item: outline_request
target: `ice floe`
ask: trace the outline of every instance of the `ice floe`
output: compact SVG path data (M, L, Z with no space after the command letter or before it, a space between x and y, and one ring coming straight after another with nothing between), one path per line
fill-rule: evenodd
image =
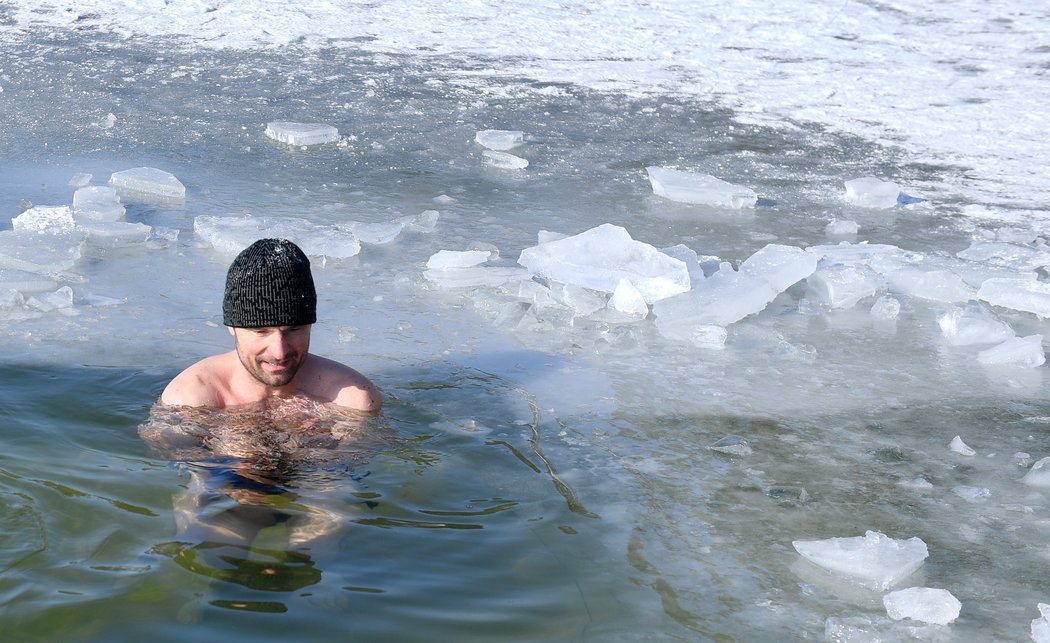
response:
M895 207L898 203L901 192L900 186L895 183L868 176L844 181L845 189L845 199L852 204L866 208L885 209Z
M309 146L337 142L340 136L337 128L328 124L318 123L308 123L284 121L267 122L264 132L266 136L274 140L293 146Z
M905 540L895 539L876 531L867 531L863 537L838 537L822 540L798 540L791 542L794 548L804 558L833 573L846 577L877 590L885 590L914 573L928 556L927 546L921 539L914 537Z
M887 593L883 598L883 603L889 617L895 620L909 619L937 625L947 625L955 621L959 616L962 606L959 600L947 590L934 588L920 587L912 587Z
M689 172L670 168L653 166L646 168L654 194L675 201L693 204L699 204L736 209L755 207L758 199L757 194L749 188L733 184L708 174Z

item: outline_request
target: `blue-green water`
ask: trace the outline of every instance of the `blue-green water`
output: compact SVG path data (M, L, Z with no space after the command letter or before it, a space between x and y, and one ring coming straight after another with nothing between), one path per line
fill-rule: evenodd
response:
M0 578L5 641L129 641L198 639L297 640L579 640L645 620L638 589L623 577L623 552L610 558L603 543L610 527L558 473L558 465L544 453L537 411L522 392L478 371L426 372L388 392L388 408L356 437L324 457L292 464L281 484L256 492L269 497L271 510L279 515L282 498L312 498L338 518L335 530L303 543L289 542L289 528L278 520L255 533L249 518L230 518L226 525L248 534L251 544L180 539L173 513L173 497L186 494L192 478L188 470L152 456L138 432L168 374L115 369L6 367L0 379L7 401L0 413L3 569ZM216 477L215 488L244 486Z

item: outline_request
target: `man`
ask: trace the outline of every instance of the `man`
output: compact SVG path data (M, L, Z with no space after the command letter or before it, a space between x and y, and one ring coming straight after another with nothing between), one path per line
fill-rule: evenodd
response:
M261 402L274 397L306 396L312 399L362 411L377 411L382 403L378 390L364 375L340 363L308 353L311 327L316 320L316 295L308 258L296 244L282 239L261 239L245 249L235 258L228 271L223 306L224 323L235 339L235 351L202 359L171 380L160 397L165 405L218 408Z

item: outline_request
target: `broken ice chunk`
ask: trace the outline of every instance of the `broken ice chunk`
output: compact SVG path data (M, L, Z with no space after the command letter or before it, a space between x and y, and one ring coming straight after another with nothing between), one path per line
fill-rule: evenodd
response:
M955 256L966 260L1007 267L1016 270L1035 270L1050 264L1050 252L1043 248L1034 248L1012 243L974 241L968 249L958 252Z
M1036 281L1027 279L1001 278L990 278L983 283L977 293L977 297L993 305L1031 313L1043 318L1050 317L1050 283Z
M471 267L476 266L489 260L491 252L478 250L458 251L444 250L440 250L429 258L426 265L427 269L432 270L446 270L450 269Z
M757 194L751 189L735 185L710 175L683 171L662 167L646 167L654 194L677 202L700 204L738 209L754 207L757 202Z
M380 245L392 242L401 232L405 226L401 221L381 222L354 222L338 225L347 229L362 243L374 245Z
M680 260L686 263L691 281L694 286L705 279L706 275L703 268L700 257L696 251L683 244L676 244L678 245L660 249L663 253Z
M895 183L883 181L875 177L868 176L845 181L845 197L847 201L862 207L882 209L896 207L901 192L900 187Z
M728 332L725 327L713 324L699 324L690 316L657 316L655 324L660 334L666 338L691 344L697 347L707 349L723 349L728 336Z
M128 195L151 197L163 199L180 200L185 198L185 187L173 174L156 168L148 167L140 167L113 173L109 180L109 185Z
M68 206L33 206L12 219L12 227L14 231L39 233L44 232L51 233L72 231L76 224L72 211Z
M75 190L73 197L73 208L76 217L81 220L114 222L122 220L125 215L125 209L115 188L107 186L88 186Z
M522 131L508 130L481 130L476 133L475 141L490 150L503 151L509 150L522 144L524 139L524 135Z
M535 276L609 293L614 292L622 279L628 280L649 303L687 291L691 286L686 264L661 252L651 245L632 239L626 229L609 224L603 224L577 235L545 243L522 250L518 262Z
M910 258L906 252L899 247L887 244L849 243L843 242L836 245L824 245L810 246L806 250L815 254L820 258L819 266L823 268L833 265L865 265L880 274L885 274L909 264Z
M966 456L976 456L976 451L970 447L957 435L952 440L950 443L950 450L958 454Z
M729 266L708 278L694 290L656 302L653 307L653 312L657 319L657 327L663 334L665 329L679 335L679 330L672 330L680 324L727 326L747 316L762 311L779 293L764 279L735 272Z
M1041 616L1031 622L1031 638L1037 643L1050 643L1050 604L1040 603L1037 606Z
M1042 335L1038 334L1025 337L1013 337L992 348L981 351L976 358L980 363L990 365L1013 365L1028 368L1038 367L1045 363L1045 354L1042 344Z
M326 124L318 123L307 123L280 121L266 123L265 134L270 138L289 145L298 146L308 146L329 143L338 141L339 135L337 128Z
M833 309L848 309L856 305L861 299L874 295L883 285L883 279L867 266L834 265L815 271L807 280L808 292L811 298L824 304Z
M401 217L395 221L399 222L407 230L426 233L433 232L440 217L440 213L435 210L426 210L417 215L412 215Z
M569 308L577 315L586 316L603 308L606 304L604 298L592 290L572 284L552 284L550 291L553 300Z
M736 456L746 456L751 454L752 450L747 441L735 435L728 435L708 446L711 450Z
M85 221L78 224L77 231L85 233L90 244L95 246L114 247L145 243L151 236L152 228L145 224L137 222L133 223L122 221Z
M24 293L51 291L58 288L58 284L51 278L31 272L6 268L0 268L0 293L5 293L11 291L16 291Z
M621 279L608 303L609 308L626 314L633 317L644 318L648 313L648 306L643 295L626 279Z
M931 300L952 303L969 301L974 295L974 290L959 276L949 270L937 270L925 271L912 266L906 266L885 274L889 288L892 292Z
M734 271L728 263L689 291L654 303L653 313L657 316L657 326L665 336L682 336L683 324L725 326L734 323L747 316L762 311L782 291L797 281L805 278L813 272L818 262L818 256L796 248L771 244L760 250L743 262L740 272Z
M89 185L92 179L92 175L88 173L75 173L67 185L72 189L75 190Z
M472 267L436 269L425 270L423 274L427 280L443 288L473 288L480 287L497 288L516 281L528 280L529 276L525 269L514 267L492 267L474 266Z
M943 625L950 624L958 618L961 608L961 603L948 590L922 587L913 587L888 593L883 598L883 603L888 615L895 620L910 619L932 624Z
M842 537L811 541L793 540L792 545L800 555L817 565L832 572L845 576L877 590L884 590L916 571L928 556L927 545L916 536L906 540L893 539L879 532L867 531L864 537Z
M859 226L857 222L849 220L841 220L835 219L828 223L825 229L826 235L830 237L849 237L857 234L859 230Z
M52 312L56 311L68 313L73 306L73 293L71 288L66 285L53 292L34 296L25 303L30 307L43 312Z
M992 494L990 489L986 488L963 485L952 487L952 492L956 495L970 503L981 503L988 499Z
M972 302L963 307L954 307L939 317L938 322L943 335L951 346L959 346L999 343L1015 336L1013 329L1007 324L998 318L982 304L976 302Z
M348 230L342 230L333 226L321 226L306 220L292 217L222 217L207 215L200 215L194 219L194 233L222 253L232 257L258 239L272 237L286 238L298 244L309 257L321 257L327 259L343 259L355 256L361 251L360 241Z
M1039 487L1050 487L1050 457L1040 459L1035 463L1022 479L1023 483L1030 486Z
M71 270L82 255L84 243L83 235L65 232L43 235L33 232L13 231L0 231L0 266L45 275L53 275Z
M810 276L817 267L818 260L816 256L797 247L774 244L769 244L756 252L743 262L740 267L739 273L759 277L771 284L776 291L782 292L794 284Z
M898 299L888 296L882 296L877 299L870 310L872 317L878 320L887 321L892 321L898 318L901 307Z
M504 152L485 150L483 154L488 163L492 166L501 169L507 169L518 170L527 168L529 164L528 160L515 155Z

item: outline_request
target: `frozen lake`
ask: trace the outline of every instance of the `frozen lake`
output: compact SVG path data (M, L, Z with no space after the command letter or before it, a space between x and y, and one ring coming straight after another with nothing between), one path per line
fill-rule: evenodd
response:
M486 6L316 4L301 8L220 1L209 9L96 1L72 11L47 2L0 9L0 343L10 451L1 461L8 542L31 543L5 561L0 586L18 615L0 617L26 633L112 640L125 617L137 623L125 636L161 636L187 618L215 637L247 625L262 638L274 634L269 618L321 641L347 610L369 610L368 637L412 639L434 630L456 639L670 640L845 639L849 633L891 640L1025 640L1044 601L1048 492L1025 475L1050 449L1043 337L1050 336L1050 263L1044 174L1049 14L1014 3L913 4L720 8L699 3ZM220 309L225 268L252 231L294 237L313 258L320 305L312 350L348 363L372 377L388 397L387 422L402 442L360 455L335 493L360 499L362 469L380 515L347 514L350 531L310 552L324 580L309 594L294 582L267 592L213 579L204 589L174 542L171 497L189 478L149 455L135 433L166 380L199 357L230 348ZM605 225L619 226L652 253L681 244L699 255L691 290L701 301L669 331L673 298L650 301L645 318L624 316L609 305L611 293L522 273L521 251ZM122 194L123 221L150 227L139 237L16 231L15 218L73 205L76 185L106 186L113 173L144 167L168 171L186 187L182 200ZM930 554L914 574L877 589L802 559L792 541L864 536L867 531L924 542ZM686 203L654 194L647 167L714 176L756 194L753 208ZM744 283L714 299L714 285L748 274L747 260L772 244L813 262L740 316L725 312L758 295ZM962 603L959 618L947 626L892 620L882 602L888 591L915 586L946 589ZM465 579L479 607L443 617L441 576L397 576L451 551L446 577ZM339 141L300 148L266 136L268 122L325 123L339 132ZM901 202L877 208L848 199L845 183L863 176L893 182ZM484 129L521 131L512 166L475 140ZM484 251L487 262L460 272L427 269L441 251ZM611 245L577 253L563 281L582 278L619 252ZM98 617L88 606L125 604L160 582L176 589L145 607ZM473 527L438 532L405 526L455 514ZM986 283L1006 278L1034 293L1022 305ZM1014 352L1001 348L1008 337L1030 339ZM61 561L81 560L74 581ZM371 568L370 582L345 579ZM152 513L113 510L121 502Z

